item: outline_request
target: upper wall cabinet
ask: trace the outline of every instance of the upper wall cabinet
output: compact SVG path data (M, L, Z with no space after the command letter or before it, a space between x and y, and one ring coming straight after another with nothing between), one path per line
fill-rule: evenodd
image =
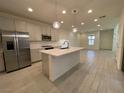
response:
M15 25L16 31L19 31L26 32L26 22L24 21L19 20L15 20Z
M11 31L15 31L15 23L13 18L0 17L0 29L5 30Z
M45 26L47 27L43 27L42 31L41 29L41 34L51 36L52 37L52 41L58 41L59 39L59 35L58 31L54 29L49 26Z
M0 29L3 30L14 31L25 32L29 32L31 42L32 41L41 41L42 35L42 34L52 36L52 41L57 41L58 39L58 31L50 27L50 25L46 25L34 24L26 21L20 20L22 19L17 19L10 17L4 17L0 16Z
M35 29L34 25L29 23L27 23L26 31L29 32L30 38L31 41L35 40L34 39L35 32L34 34Z
M49 26L46 26L42 27L42 33L40 34L46 35L50 35L50 27Z
M29 32L31 42L32 41L41 41L41 27L33 24L27 23L26 30L28 32Z
M59 37L58 31L52 28L51 31L52 41L58 41L59 40L58 36Z
M35 33L34 39L37 41L41 41L41 29L40 25L35 25L35 29L34 33Z

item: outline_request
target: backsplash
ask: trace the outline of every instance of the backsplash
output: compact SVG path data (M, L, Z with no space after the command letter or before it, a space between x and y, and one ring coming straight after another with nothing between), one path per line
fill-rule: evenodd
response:
M50 45L54 47L55 47L59 46L58 42L31 42L30 45L30 49L41 49L42 47L43 46Z

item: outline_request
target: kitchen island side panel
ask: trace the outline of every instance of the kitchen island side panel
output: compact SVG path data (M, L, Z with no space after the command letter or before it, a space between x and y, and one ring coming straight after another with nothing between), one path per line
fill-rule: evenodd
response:
M50 75L49 79L52 81L54 81L61 76L71 69L75 66L79 64L80 62L80 51L77 51L75 52L61 56L57 57L53 56L52 55L49 61L49 67L50 69L49 68Z

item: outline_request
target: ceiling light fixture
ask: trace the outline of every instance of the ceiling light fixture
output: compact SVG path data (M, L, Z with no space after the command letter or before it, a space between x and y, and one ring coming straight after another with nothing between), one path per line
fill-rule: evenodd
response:
M64 10L63 9L62 14L66 14L66 10Z
M28 8L28 9L29 12L33 12L33 9L32 8Z
M65 21L61 21L61 24L65 23L63 22Z
M58 29L60 28L61 24L59 21L54 21L53 24L53 28ZM58 20L57 9L58 8L57 4L57 0L56 0L55 5L56 11L55 15L56 13L56 20Z
M71 26L74 27L74 25Z
M53 24L53 26L55 29L59 29L61 24L57 21L56 20Z
M97 26L100 27L102 25L98 24Z
M90 9L89 11L88 9L88 12L89 14L93 12L94 11Z
M81 21L81 25L84 25L86 23L82 22Z
M76 33L78 31L77 28L73 28L73 32Z
M99 21L97 20L99 19L94 19L95 22Z

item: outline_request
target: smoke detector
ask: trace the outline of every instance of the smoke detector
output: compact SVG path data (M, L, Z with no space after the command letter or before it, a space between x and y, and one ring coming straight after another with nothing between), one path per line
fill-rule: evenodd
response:
M102 19L106 17L105 14L104 16L101 16L98 18Z
M72 12L72 14L78 14L79 11L77 9L73 9Z

